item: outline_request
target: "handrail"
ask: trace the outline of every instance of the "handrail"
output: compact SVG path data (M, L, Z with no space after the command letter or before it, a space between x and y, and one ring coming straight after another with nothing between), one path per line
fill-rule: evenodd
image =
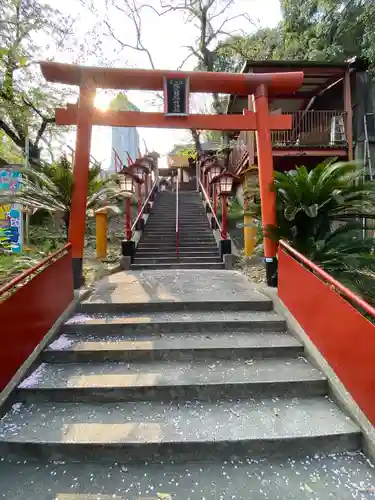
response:
M208 194L207 194L202 182L201 179L198 179L199 183L206 201L213 215L216 222L217 226L220 231L222 230L221 224L220 224L216 215L211 204Z
M116 150L114 149L116 148L112 148L113 152L114 152L115 168L115 172L117 173L124 169L124 167L123 163ZM117 169L118 164L119 162L119 169Z
M145 201L132 226L131 225L131 229L132 233L133 233L135 229L138 222L142 216L144 212L145 208L149 202L152 195L158 182L159 181L155 180L149 193L148 196Z
M343 285L320 267L315 264L284 241L280 240L279 245L285 249L309 268L316 273L319 277L323 279L342 293L346 298L350 300L358 307L363 310L374 318L375 318L375 308L362 299Z
M177 260L179 257L179 182L178 175L177 173L176 180L176 229L175 227L176 233L176 254Z
M71 248L71 243L69 242L63 247L50 255L44 259L34 266L24 271L4 286L0 288L0 296L14 287L24 280L26 278L33 274L41 268L45 266L51 261L56 259L58 257L64 252L65 252Z

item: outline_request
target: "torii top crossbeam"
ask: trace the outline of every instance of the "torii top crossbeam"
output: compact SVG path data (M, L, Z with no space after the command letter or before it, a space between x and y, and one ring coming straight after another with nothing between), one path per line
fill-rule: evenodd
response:
M244 74L211 72L187 72L156 70L109 68L90 67L52 62L41 62L40 66L43 74L47 81L78 86L90 82L97 88L159 91L163 89L164 78L189 78L190 92L203 93L215 93L248 95L254 93L257 87L262 84L266 86L270 96L281 92L286 93L293 93L299 89L303 81L303 72L297 72Z

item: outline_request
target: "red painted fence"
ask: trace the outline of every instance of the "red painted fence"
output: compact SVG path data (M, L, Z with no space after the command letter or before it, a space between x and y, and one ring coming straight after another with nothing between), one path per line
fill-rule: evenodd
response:
M356 307L364 311L371 317L375 319L375 309L343 286L320 268L284 242L280 242L279 255L278 295L305 331L311 340L324 357L348 391L370 421L375 425L375 364L374 360L375 346L375 325L361 314Z
M49 330L73 299L74 295L72 273L71 245L69 244L42 261L36 266L26 271L0 289L0 325L1 331L0 368L0 389L4 388L19 368L42 340Z

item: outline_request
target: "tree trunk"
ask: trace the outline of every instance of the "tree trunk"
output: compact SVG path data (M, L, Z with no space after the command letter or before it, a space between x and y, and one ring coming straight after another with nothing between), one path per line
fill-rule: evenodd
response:
M200 134L196 131L198 130L193 129L191 131L195 146L198 156L198 157L202 155L203 153L202 147L200 141Z
M70 212L66 212L63 216L63 220L65 228L66 234L66 238L68 242L69 234L70 216Z

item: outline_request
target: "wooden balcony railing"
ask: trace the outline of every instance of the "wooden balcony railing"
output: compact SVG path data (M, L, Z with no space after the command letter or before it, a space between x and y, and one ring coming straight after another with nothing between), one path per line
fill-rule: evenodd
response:
M314 147L318 148L345 147L347 144L347 140L345 128L345 124L346 112L335 110L330 111L298 111L291 113L292 117L292 130L275 131L271 133L273 146L275 148L289 148L293 147L300 148L306 147L307 148Z
M292 117L292 130L272 131L271 133L273 149L292 148L327 148L343 148L347 147L346 125L346 113L338 110L320 111L298 111L291 113ZM255 133L250 131L242 131L239 136L238 139L231 144L232 150L229 161L230 169L235 172L245 164L249 159L251 164L256 163L256 146Z

